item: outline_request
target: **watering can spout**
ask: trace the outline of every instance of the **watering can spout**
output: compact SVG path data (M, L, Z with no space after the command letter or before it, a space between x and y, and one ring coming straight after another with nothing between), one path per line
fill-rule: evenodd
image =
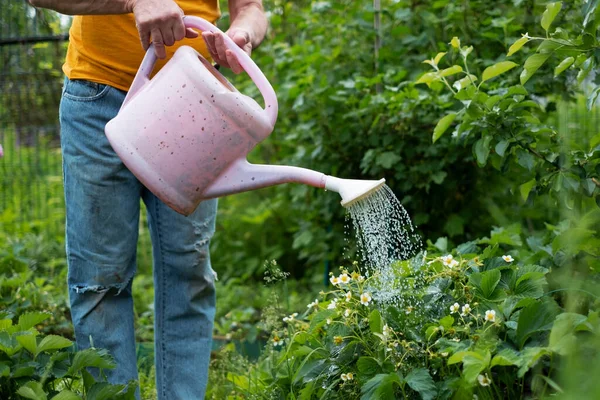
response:
M300 183L319 188L325 188L325 185L327 176L322 173L301 167L269 165L251 164L245 159L239 159L231 164L202 194L204 199L214 198L286 183Z
M299 183L336 192L342 197L341 205L347 207L367 197L384 185L385 179L375 180L364 180L342 179L304 168L289 166L259 165L250 163L243 157L233 163L203 192L202 197L206 199L224 196L236 193L287 183Z

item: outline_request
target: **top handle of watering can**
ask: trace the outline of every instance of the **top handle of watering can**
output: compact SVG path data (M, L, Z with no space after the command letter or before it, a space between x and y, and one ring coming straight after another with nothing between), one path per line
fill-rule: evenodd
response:
M272 126L274 126L277 118L278 108L278 104L276 95L271 85L263 73L254 62L249 55L233 42L231 38L214 25L199 17L191 16L184 16L183 20L186 27L196 28L205 31L221 33L227 46L236 56L240 64L256 85L260 91L265 101L265 112ZM123 104L126 104L128 100L134 96L148 81L157 59L153 46L151 45L148 49Z

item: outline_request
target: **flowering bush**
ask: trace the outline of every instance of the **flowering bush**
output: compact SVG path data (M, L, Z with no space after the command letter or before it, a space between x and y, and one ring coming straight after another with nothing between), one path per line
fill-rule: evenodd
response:
M287 314L274 325L267 350L256 364L245 364L241 367L229 366L225 375L240 398L361 399L421 398L426 399L493 399L539 397L564 392L568 383L562 376L568 357L584 354L592 361L597 354L597 341L600 330L596 302L581 302L578 312L566 312L563 304L546 292L549 258L540 258L540 251L518 243L508 251L504 244L508 233L498 229L488 238L458 246L454 251L441 252L430 243L429 251L395 266L396 278L392 285L403 288L394 299L378 301L375 275L362 271L357 262L330 278L331 288L309 304L303 314Z

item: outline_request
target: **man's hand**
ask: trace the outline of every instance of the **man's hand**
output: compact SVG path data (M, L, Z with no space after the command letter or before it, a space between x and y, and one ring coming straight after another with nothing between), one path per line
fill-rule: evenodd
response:
M202 35L206 43L211 56L216 63L225 67L231 68L234 73L238 74L244 71L232 50L228 49L222 34L210 32L203 32ZM227 31L227 35L232 39L234 43L244 50L249 56L251 54L253 46L250 40L250 32L237 28L233 28Z
M229 29L226 33L233 41L237 45L250 56L252 50L258 47L264 38L267 30L267 20L263 9L262 0L228 0L229 5L231 24ZM209 52L216 63L225 67L231 68L234 73L241 73L243 69L234 53L227 46L221 33L203 32L203 37L207 45Z
M143 49L147 50L151 42L153 43L157 57L162 59L166 57L166 51L165 46L171 46L177 41L181 40L185 37L190 38L198 37L198 33L192 29L186 28L183 22L183 18L184 14L181 8L172 0L131 0L131 9L134 15Z

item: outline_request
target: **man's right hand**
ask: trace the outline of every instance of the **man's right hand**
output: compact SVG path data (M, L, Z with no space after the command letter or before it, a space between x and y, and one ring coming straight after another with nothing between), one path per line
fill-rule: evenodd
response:
M157 57L162 59L166 57L166 51L165 46L171 46L177 41L181 40L185 37L190 38L198 37L198 33L190 28L186 28L183 22L183 18L184 14L181 8L172 0L131 0L131 10L134 15L142 46L146 51L151 43L153 44Z

